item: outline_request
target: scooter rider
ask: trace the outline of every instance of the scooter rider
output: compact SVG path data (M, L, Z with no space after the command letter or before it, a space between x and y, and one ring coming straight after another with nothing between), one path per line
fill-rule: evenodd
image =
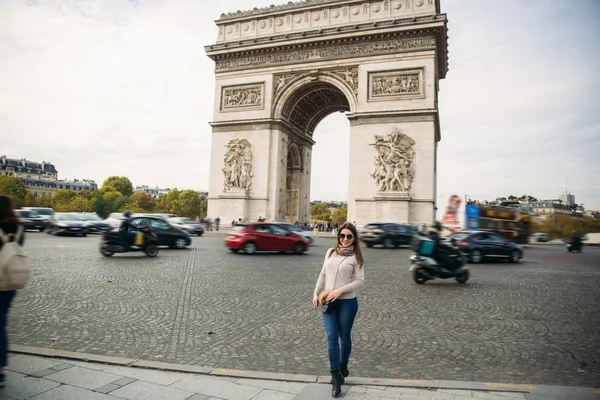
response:
M581 248L581 244L582 244L581 238L577 232L576 231L572 231L570 238L571 245L574 250L578 250Z
M435 246L434 250L433 257L438 263L441 266L449 270L453 270L454 268L450 259L449 254L450 249L447 249L445 244L442 243L441 237L441 233L443 229L442 225L439 221L435 221L430 232L430 238L435 241Z
M133 212L127 209L123 214L123 219L119 227L119 233L121 234L123 243L126 250L131 246L131 241L129 233L129 229L131 226Z

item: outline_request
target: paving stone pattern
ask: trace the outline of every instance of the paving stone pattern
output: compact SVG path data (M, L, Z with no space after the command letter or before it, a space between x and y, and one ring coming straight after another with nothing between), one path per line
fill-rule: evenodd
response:
M31 284L19 293L10 314L9 331L12 343L87 353L201 366L305 374L327 374L327 353L320 312L311 308L311 295L325 252L333 240L321 238L303 257L278 253L249 256L231 253L223 247L223 235L215 232L194 240L191 250L163 249L155 259L135 253L105 258L98 253L99 237L55 237L41 233L29 233L26 248L35 272ZM465 286L449 280L416 285L408 275L409 249L365 249L367 286L359 293L359 311L353 333L353 350L350 367L353 376L413 379L432 379L595 386L600 380L600 358L597 345L600 341L600 268L524 259L520 264L499 263L471 266L472 278Z
M324 384L275 381L176 373L165 371L145 371L141 368L129 367L121 367L117 370L110 365L66 360L58 368L63 373L60 377L56 375L43 375L48 360L38 356L18 354L12 355L6 370L6 386L0 389L0 400L109 400L114 399L143 400L315 400L331 398L330 385ZM392 399L415 400L529 400L526 393L499 391L477 390L415 389L410 388L388 387L378 384L378 386L358 385L343 385L344 398L352 400L381 400ZM18 372L26 364L30 373L24 374ZM112 376L111 382L98 387L108 376ZM70 382L64 382L67 376L76 377ZM88 376L85 381L75 378L82 375ZM584 400L594 400L598 397L588 397ZM136 375L139 379L127 377Z

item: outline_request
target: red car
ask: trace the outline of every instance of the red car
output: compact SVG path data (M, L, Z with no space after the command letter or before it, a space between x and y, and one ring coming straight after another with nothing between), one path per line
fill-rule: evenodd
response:
M291 251L296 254L302 254L308 249L309 245L306 239L302 236L286 229L278 224L268 223L249 223L234 226L225 239L225 246L229 248L232 252L237 252L241 250L246 254L253 254L257 251L280 251L282 252Z

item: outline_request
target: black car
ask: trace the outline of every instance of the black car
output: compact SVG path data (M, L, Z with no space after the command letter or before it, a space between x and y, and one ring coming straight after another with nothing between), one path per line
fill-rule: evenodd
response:
M49 221L35 212L30 210L23 210L19 209L21 210L16 210L17 215L18 215L23 226L25 230L31 229L32 230L39 230L41 233L45 229Z
M111 226L94 213L84 214L79 214L80 218L88 223L88 233L97 233L106 232L112 230Z
M144 226L144 221L150 224L151 227L158 237L159 245L164 246L168 246L172 248L179 248L181 249L191 245L191 238L188 233L180 229L176 228L163 218L154 216L144 215L137 216L134 216L131 222L132 229L140 228Z
M521 246L515 243L506 240L496 233L484 231L470 231L466 232L457 232L447 237L450 239L454 239L456 243L469 260L474 263L479 263L486 259L506 259L513 263L517 263L523 256L523 250Z
M413 237L417 232L417 228L411 225L394 223L369 223L361 231L360 239L364 242L367 247L371 247L378 244L382 245L386 248L398 247L402 245L410 245Z

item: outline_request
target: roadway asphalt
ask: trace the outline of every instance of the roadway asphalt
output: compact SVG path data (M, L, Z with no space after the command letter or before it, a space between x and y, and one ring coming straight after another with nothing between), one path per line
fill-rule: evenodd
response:
M12 343L42 348L208 367L284 373L322 375L327 373L326 345L319 312L310 307L312 290L331 239L321 237L306 255L261 254L250 256L229 253L223 246L223 235L211 231L204 237L193 239L192 248L184 250L164 249L154 260L138 254L103 257L98 253L99 237L57 237L33 232L28 235L26 249L35 272L31 284L19 293L10 314L9 330ZM598 249L585 248L583 254L570 254L561 246L527 246L524 260L518 264L500 263L471 265L471 280L464 286L450 280L416 285L409 276L409 249L365 249L367 286L359 293L360 309L353 332L354 347L350 368L355 376L390 378L584 386L593 387L600 381L600 314L598 310L600 278Z

